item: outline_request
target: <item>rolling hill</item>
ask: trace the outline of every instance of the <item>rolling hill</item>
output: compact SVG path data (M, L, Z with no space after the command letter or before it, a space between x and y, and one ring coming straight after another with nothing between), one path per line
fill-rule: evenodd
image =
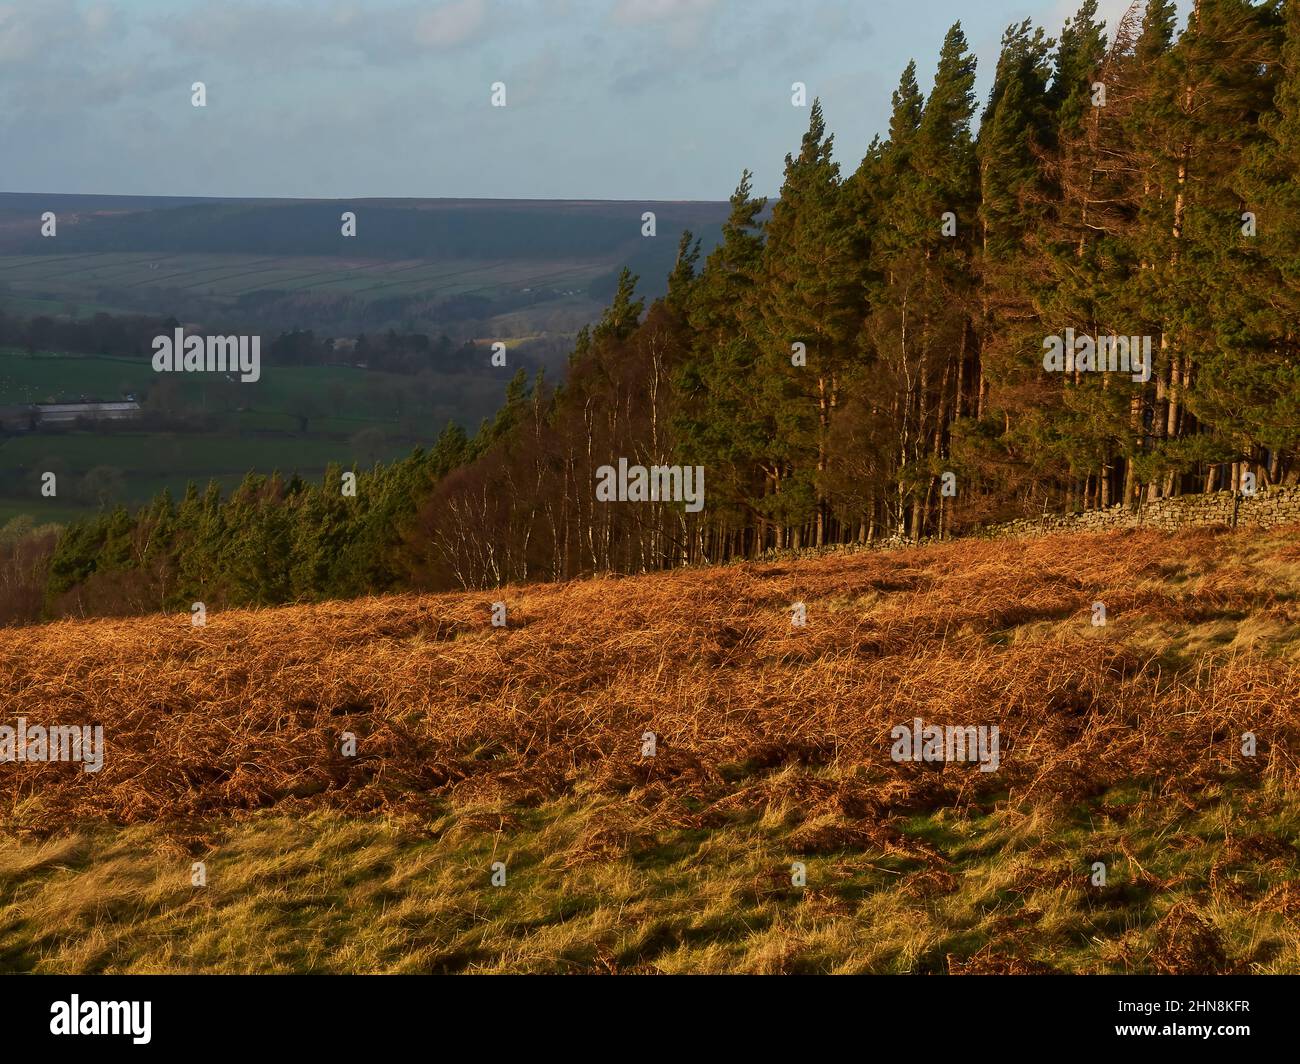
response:
M229 490L251 469L319 476L330 461L367 466L430 443L450 420L472 433L499 408L513 369L545 367L553 380L561 377L574 333L599 317L624 265L638 271L646 294L662 292L683 228L696 231L706 252L718 238L727 203L444 200L309 201L52 195L0 193L0 313L17 318L85 318L101 313L174 317L204 330L260 334L268 344L277 333L309 329L318 338L415 332L483 346L485 356L465 373L449 374L434 365L416 382L355 364L279 366L216 425L204 421L212 411L233 406L208 380L168 383L188 406L193 432L109 433L101 429L0 439L0 459L9 475L0 487L0 526L17 514L61 522L104 505L142 503L164 487L179 495L188 481L215 479ZM96 350L22 350L0 344L0 407L71 398L118 400L131 393L145 398L159 381L142 351L134 362ZM505 370L488 366L487 345L497 340L530 348ZM51 471L67 479L58 501L38 496L39 475ZM357 214L357 237L343 238L339 218L344 210ZM658 231L653 239L641 236L643 211L656 212ZM50 210L57 217L57 236L41 237L41 215ZM306 428L296 412L314 413Z
M534 319L570 321L574 313L590 315L611 292L618 273L625 265L640 274L650 295L662 293L684 228L699 235L705 252L718 241L727 203L571 201L422 200L219 200L0 193L0 311L8 305L27 312L103 309L244 320L284 327L355 329L481 318L531 307ZM41 217L47 210L57 217L57 235L41 237ZM356 236L344 238L340 218L346 210L356 215ZM642 216L647 211L656 213L656 237L642 236Z

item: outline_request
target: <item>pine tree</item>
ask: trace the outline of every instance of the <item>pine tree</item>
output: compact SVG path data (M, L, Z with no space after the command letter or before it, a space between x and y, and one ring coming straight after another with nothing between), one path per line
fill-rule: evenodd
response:
M852 343L858 324L852 220L840 188L838 164L832 160L833 137L827 134L820 101L814 101L799 155L786 157L784 185L765 230L766 236L757 305L763 320L756 382L774 415L776 432L764 464L776 472L776 493L770 498L783 504L771 515L796 528L811 518L813 546L825 544L830 513L824 480L829 458L830 429L852 354Z
M879 399L889 404L896 429L896 463L890 521L899 535L919 536L928 532L937 509L939 475L945 462L959 376L973 349L972 319L978 312L972 265L977 217L977 168L970 124L974 111L975 65L959 23L945 37L934 82L915 132L900 146L884 145L880 166L897 174L890 196L879 208L893 232L875 241L873 271L876 280L867 293L871 309L863 334L883 385L892 393ZM913 108L906 92L899 91L891 127L909 128ZM901 163L894 153L906 153Z
M1209 342L1199 351L1187 401L1202 430L1193 443L1210 440L1209 446L1189 446L1188 460L1233 461L1226 477L1220 464L1212 464L1203 486L1240 488L1244 470L1254 472L1261 483L1281 481L1289 471L1289 457L1300 442L1300 296L1300 196L1296 164L1300 157L1300 5L1290 1L1283 8L1204 0L1194 22L1196 34L1206 38L1207 79L1213 87L1214 106L1195 138L1209 178L1189 205L1188 239L1195 241L1207 292L1205 314Z
M671 422L682 462L705 465L710 475L710 510L720 520L741 526L756 517L760 524L755 536L761 543L768 539L762 501L772 479L761 468L762 455L773 430L771 416L753 387L754 367L759 356L756 293L762 269L763 243L761 217L767 200L753 196L750 171L745 171L730 199L730 215L722 227L722 242L710 253L694 285L687 320L694 336L675 375L676 408Z
M979 244L975 256L979 293L977 357L961 364L955 398L954 467L968 486L965 509L971 518L988 517L1004 501L1026 490L1025 443L1004 429L1019 411L1036 408L1051 390L1036 356L1043 332L1032 298L1041 281L1031 248L1053 205L1043 162L1053 138L1050 44L1043 31L1025 21L1006 30L988 102L982 116L976 150L979 172ZM973 481L976 474L986 499L974 501Z
M625 266L621 271L613 300L592 334L592 340L597 343L611 340L620 341L625 340L634 332L644 310L644 298L635 298L635 289L639 278Z

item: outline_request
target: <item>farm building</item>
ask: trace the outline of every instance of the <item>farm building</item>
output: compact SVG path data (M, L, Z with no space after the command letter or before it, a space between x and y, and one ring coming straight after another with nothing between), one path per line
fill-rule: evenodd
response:
M36 409L38 425L70 424L80 418L91 420L129 420L138 417L141 411L141 407L138 401L118 401L114 402L89 402L50 404L37 404Z
M33 430L38 428L74 424L79 418L94 421L135 419L141 414L141 407L138 401L132 401L63 403L0 407L0 430L15 432Z

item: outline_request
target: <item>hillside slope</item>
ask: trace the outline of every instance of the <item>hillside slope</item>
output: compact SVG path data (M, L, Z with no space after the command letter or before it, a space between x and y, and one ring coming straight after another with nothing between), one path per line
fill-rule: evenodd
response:
M0 646L0 724L102 723L108 746L102 771L31 762L0 766L0 969L58 971L262 970L803 971L1300 971L1297 761L1300 739L1300 557L1292 529L1250 534L1206 530L1050 537L690 570L638 578L214 614L198 629L183 615L8 629ZM893 761L891 728L913 723L1000 728L997 771L967 763ZM507 606L507 627L491 626L493 600ZM207 886L191 886L192 862L204 861ZM505 864L506 884L492 885L492 862ZM791 624L794 604L805 604L806 625Z

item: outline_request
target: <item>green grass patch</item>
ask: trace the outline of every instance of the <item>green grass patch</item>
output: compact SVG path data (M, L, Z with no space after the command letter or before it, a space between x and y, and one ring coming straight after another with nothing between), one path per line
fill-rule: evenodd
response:
M421 823L356 819L321 811L296 820L273 814L204 826L205 841L182 840L158 827L88 827L60 839L0 842L0 970L8 972L793 972L938 973L956 968L1093 972L1193 971L1198 964L1262 973L1300 969L1300 930L1278 901L1300 877L1300 801L1289 795L1223 793L1198 814L1173 815L1152 791L1129 788L1069 813L1009 809L970 818L945 811L908 818L900 840L934 847L930 858L900 862L871 847L801 856L792 849L789 831L747 817L708 831L667 828L648 819L610 836L610 823L628 824L629 806L566 799L530 809L466 808ZM790 870L797 859L808 869L806 886L793 885ZM1107 863L1106 885L1093 884L1092 860ZM206 886L191 885L193 861L206 865ZM491 884L493 861L506 863L505 885ZM1126 809L1122 824L1108 811Z

